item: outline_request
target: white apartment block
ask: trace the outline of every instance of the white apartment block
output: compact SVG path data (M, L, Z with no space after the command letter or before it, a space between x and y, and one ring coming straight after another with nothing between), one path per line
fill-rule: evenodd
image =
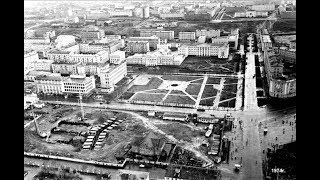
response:
M222 43L217 44L211 43L213 44L198 44L199 43L195 44L183 45L182 46L178 48L179 55L180 54L187 56L191 55L200 56L218 56L218 58L228 58L229 54L229 45L228 43L220 44Z
M97 53L81 53L83 52L78 53L67 51L50 51L52 52L48 52L47 55L49 60L53 60L56 62L75 63L81 62L84 63L103 63L107 61L109 57L109 53L106 51L101 51Z
M39 59L38 53L36 52L31 52L29 53L24 55L24 69L25 73L26 71L34 69L33 64L33 62Z
M25 81L29 81L34 82L36 77L40 75L50 75L53 73L45 71L40 71L32 70L30 71L25 74L24 75L24 79Z
M52 64L52 72L54 73L71 74L77 74L77 66L81 64L80 62L76 63L67 63L55 62L53 63Z
M40 59L33 61L33 64L34 70L45 71L50 71L51 73L51 69L52 63L55 61L51 60L43 59Z
M125 51L116 51L110 54L110 63L116 64L120 64L121 62L125 60Z
M105 43L86 43L80 44L80 48L79 46L81 52L91 52L108 51L106 52L110 53L114 52L118 50L123 46L121 42L121 40L115 40Z
M211 28L211 30L207 30L203 29L204 30L196 30L196 37L203 36L210 37L208 38L216 37L220 37L220 29L216 30L212 30Z
M37 93L41 93L49 94L53 93L54 94L63 94L64 91L63 80L66 77L63 77L59 74L52 74L48 75L41 75L36 77L35 79L36 89Z
M245 17L249 18L254 17L266 17L268 16L268 12L251 11L250 11L245 11L247 12L235 12L234 17Z
M143 18L149 18L150 14L150 10L149 6L145 6L144 8L143 6Z
M179 32L179 40L195 40L195 32Z
M154 30L141 30L140 33L140 37L149 37L154 35L160 38L161 39L166 39L170 40L174 39L174 31L170 31Z
M127 42L134 41L148 41L149 43L149 47L152 48L157 49L157 47L160 43L160 38L154 35L153 36L147 37L131 37L127 38Z
M145 53L150 51L149 44L149 42L147 41L129 41L127 44L127 46L126 51L132 53Z
M252 10L257 11L274 11L275 9L275 4L266 4L262 5L253 5L251 8Z
M228 36L224 36L213 38L212 39L212 43L221 44L228 43L231 49L237 49L238 47L238 40L239 36L237 35L230 35Z
M94 76L87 77L84 75L69 75L71 76L63 80L63 93L74 94L80 94L87 95L91 93L95 88L95 81Z
M116 83L117 83L127 75L127 65L126 61L123 61L123 62L117 65L112 64L112 65L105 66L105 67L101 69L99 76L100 78L101 88L104 88L101 90L108 92L112 92L114 89Z
M185 57L184 55L179 55L179 53L177 52L170 52L170 50L157 50L159 51L149 52L146 54L136 54L132 56L127 57L127 64L138 64L148 66L170 65L179 65L184 61Z

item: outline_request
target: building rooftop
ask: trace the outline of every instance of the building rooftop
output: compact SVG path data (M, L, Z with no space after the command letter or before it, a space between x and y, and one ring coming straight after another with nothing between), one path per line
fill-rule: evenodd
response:
M35 78L37 80L41 80L56 81L61 81L65 78L67 77L62 77L61 75L56 73L56 74L51 73L50 75L40 75Z

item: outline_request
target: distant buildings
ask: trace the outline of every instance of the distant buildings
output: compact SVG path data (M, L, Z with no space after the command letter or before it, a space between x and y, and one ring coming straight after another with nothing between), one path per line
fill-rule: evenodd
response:
M151 52L149 52L145 54L135 54L132 56L127 57L126 60L128 64L138 64L148 66L170 65L179 65L184 61L185 57L186 56L181 55L180 56L178 52L172 52L168 49L166 50L159 50Z
M181 46L178 48L179 54L181 54L187 56L191 55L200 56L218 56L218 58L228 58L229 54L229 44L225 42L226 43L217 43L205 44L207 43L202 44L198 43L190 44L185 44Z
M143 8L137 7L133 10L133 16L137 17L142 18L144 17L143 10Z
M110 59L110 63L115 64L119 64L125 60L125 52L123 51L118 51L120 50L116 51L110 54L109 59Z
M149 44L149 42L147 41L131 41L127 42L127 44L126 51L130 53L145 53L150 51Z
M160 38L154 35L153 36L147 37L131 37L127 38L127 42L134 41L148 41L149 43L149 47L152 48L157 49L157 47L160 43Z
M86 30L88 31L83 31L80 33L81 39L81 40L85 41L89 41L98 40L104 37L105 35L105 34L104 30Z
M195 40L195 32L179 32L179 40Z
M255 11L274 11L275 9L275 4L264 4L262 5L252 5L251 9Z
M174 31L170 31L154 30L141 30L140 33L140 37L149 37L154 35L160 38L161 39L166 39L170 40L174 39Z
M237 49L238 47L238 40L239 36L237 35L230 35L226 36L223 36L210 39L212 40L212 43L221 44L228 43L230 48L233 49Z
M196 30L196 37L203 36L205 36L209 38L216 37L220 37L221 31L220 33L220 29L216 30L212 30L211 28L211 30L207 30L203 29L204 30Z
M250 11L245 11L247 12L235 12L234 17L238 18L237 17L243 18L242 17L250 18L255 17L266 17L268 16L268 12L251 11Z

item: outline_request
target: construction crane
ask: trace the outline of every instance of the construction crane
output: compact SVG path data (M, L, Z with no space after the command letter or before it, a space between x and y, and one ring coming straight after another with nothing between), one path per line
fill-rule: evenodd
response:
M82 120L86 119L84 117L84 113L82 101L82 95L83 94L79 93L79 100L78 100L80 105L81 111L81 120Z

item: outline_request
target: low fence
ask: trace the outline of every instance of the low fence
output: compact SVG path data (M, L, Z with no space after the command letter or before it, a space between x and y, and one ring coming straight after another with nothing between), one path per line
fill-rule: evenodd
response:
M112 167L123 168L126 163L129 160L125 159L123 163L120 164L110 163L103 162L93 161L92 160L88 161L80 159L64 157L60 156L48 155L32 153L24 152L25 157L26 156L42 158L52 159L59 160L69 161L72 162L83 163L97 165L109 167Z

